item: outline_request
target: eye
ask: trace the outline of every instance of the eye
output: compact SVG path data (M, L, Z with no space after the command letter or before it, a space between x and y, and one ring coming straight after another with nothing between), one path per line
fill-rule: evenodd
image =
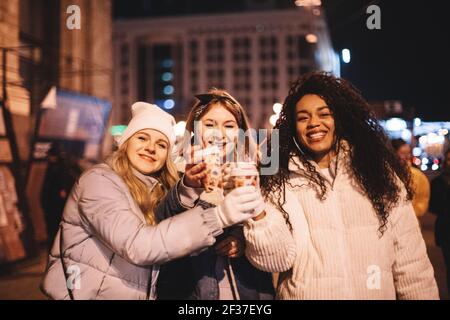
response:
M309 118L304 116L299 116L298 118L297 116L297 121L302 122L307 120Z
M229 124L224 126L228 129L234 129L235 127L235 125Z
M158 146L163 149L167 149L167 147L165 143L158 143Z
M138 136L138 139L141 141L146 141L146 138L143 136Z
M215 126L211 123L207 123L206 122L205 127L211 128Z

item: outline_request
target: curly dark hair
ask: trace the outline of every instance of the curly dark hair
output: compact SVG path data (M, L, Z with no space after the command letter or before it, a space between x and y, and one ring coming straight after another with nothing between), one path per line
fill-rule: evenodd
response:
M397 182L397 176L403 183L407 192L407 199L412 199L411 179L409 171L400 161L396 155L384 131L369 108L369 105L354 86L347 81L324 72L313 72L304 75L293 84L285 100L278 120L274 128L279 130L280 148L279 152L280 166L278 173L274 175L261 176L262 191L265 197L282 211L289 226L289 214L282 207L285 201L285 191L286 183L293 187L289 181L288 163L294 156L298 156L306 170L301 170L303 175L307 178L309 186L313 188L321 200L325 199L327 190L324 180L309 161L308 153L304 154L296 147L292 137L296 137L296 104L304 96L308 94L314 94L319 96L325 101L332 112L335 123L335 136L333 148L339 153L340 142L342 139L347 141L350 147L350 169L356 182L370 200L380 220L379 231L382 235L387 228L389 212L400 201L401 189ZM270 139L268 149L271 150Z

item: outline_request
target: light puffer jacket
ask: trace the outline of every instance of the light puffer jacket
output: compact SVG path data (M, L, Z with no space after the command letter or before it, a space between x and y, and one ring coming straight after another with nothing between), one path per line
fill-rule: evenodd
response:
M204 209L197 207L181 214L167 219L154 226L147 225L143 214L133 199L124 181L105 163L94 167L83 174L73 189L66 205L61 223L62 229L62 240L60 228L50 253L47 269L41 288L46 295L53 299L70 299L60 254L63 252L64 267L71 283L74 278L72 294L74 299L155 299L155 287L159 271L159 265L166 262L212 245L215 241L215 237L223 233L214 209ZM156 179L134 172L149 187L149 191L157 183ZM161 204L158 210L168 210L171 205ZM161 211L159 215L169 215Z
M262 219L245 223L244 232L247 240L246 255L253 264L262 270L272 272L280 272L277 294L278 299L439 299L438 291L432 266L428 258L425 245L411 202L405 200L406 193L403 189L401 200L389 215L387 229L381 238L378 231L380 224L371 202L355 182L350 169L349 152L347 148L339 153L339 162L333 162L328 174L323 175L326 182L328 192L325 200L320 200L302 173L303 165L298 158L294 158L289 165L290 174L289 183L297 188L286 186L286 202L283 209L288 212L293 231L290 231L281 212L271 205L266 206L266 216ZM321 175L321 170L314 161L310 161ZM343 143L343 149L349 146Z

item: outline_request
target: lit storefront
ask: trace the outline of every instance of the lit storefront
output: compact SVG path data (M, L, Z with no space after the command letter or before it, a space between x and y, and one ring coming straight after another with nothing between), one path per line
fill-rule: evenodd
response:
M386 131L390 139L401 138L411 145L413 149L413 160L414 165L424 171L438 171L442 168L443 155L450 142L449 138L450 122L425 122L416 117L413 121L406 121L400 118L391 118L391 119L379 121Z

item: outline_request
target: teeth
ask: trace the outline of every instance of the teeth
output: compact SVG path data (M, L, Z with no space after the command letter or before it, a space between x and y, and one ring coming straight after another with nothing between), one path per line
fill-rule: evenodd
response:
M315 139L319 139L325 136L325 133L321 132L320 133L316 133L308 135L310 137L308 138Z

